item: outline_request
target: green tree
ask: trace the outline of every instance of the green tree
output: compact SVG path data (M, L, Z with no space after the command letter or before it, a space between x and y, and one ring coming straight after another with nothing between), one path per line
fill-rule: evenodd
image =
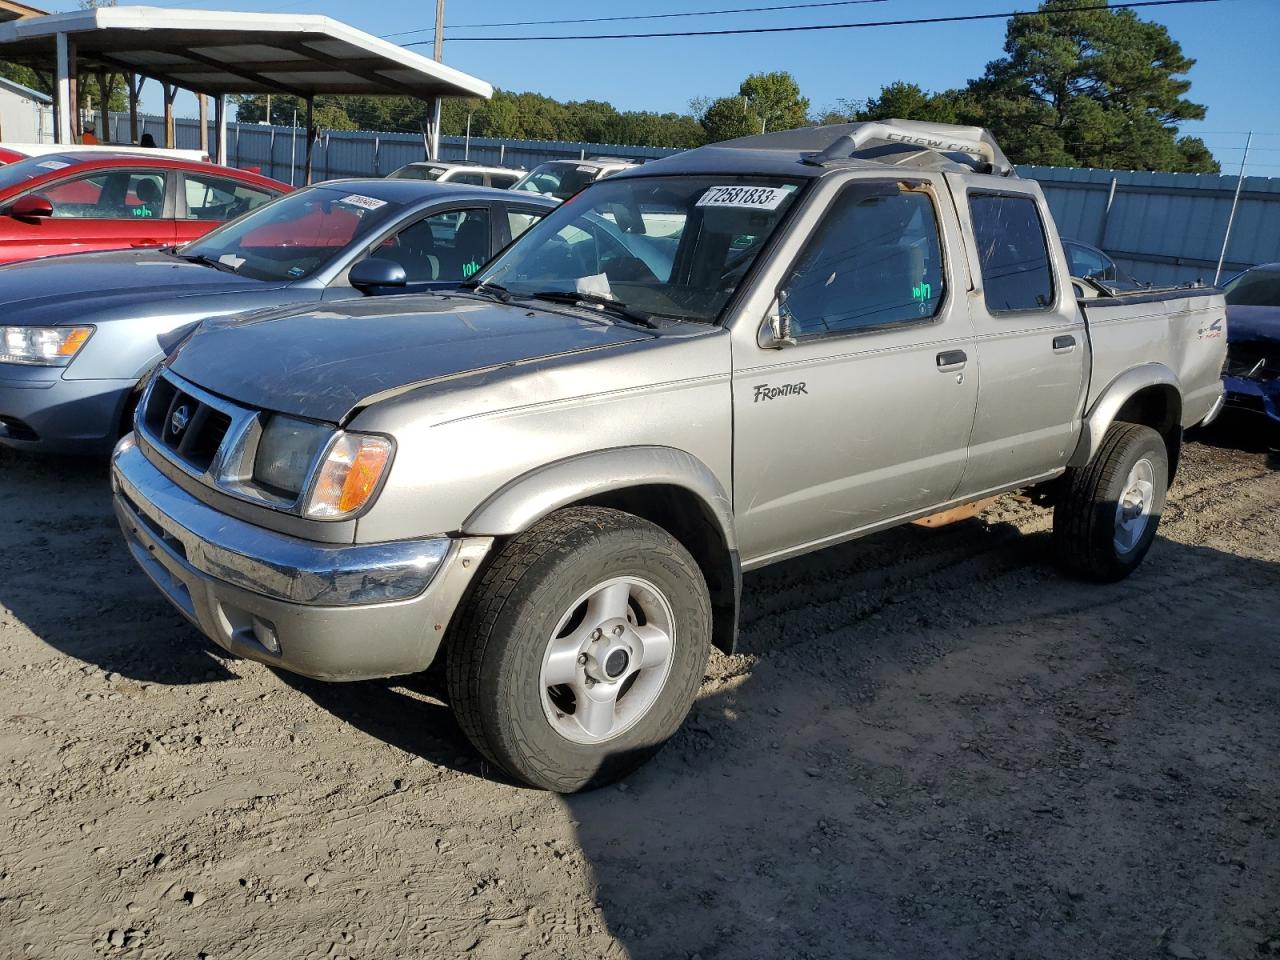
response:
M1186 98L1191 84L1185 76L1194 64L1163 25L1141 19L1130 9L1073 9L1076 0L1044 0L1037 15L1011 18L1006 29L1005 56L990 63L981 79L971 82L957 110L958 118L990 127L1009 156L1017 162L1214 173L1219 169L1198 137L1178 137L1178 123L1205 117L1205 107Z
M740 84L739 94L746 100L750 112L758 118L763 131L785 130L806 125L808 121L809 100L801 95L799 85L792 75L786 72L753 73Z
M752 110L746 98L741 96L721 98L711 101L698 119L708 142L716 142L761 133L762 121Z
M882 87L878 96L867 99L854 113L854 119L861 121L893 119L904 119L946 123L958 123L958 94L954 91L939 93L927 92L914 83L898 81Z

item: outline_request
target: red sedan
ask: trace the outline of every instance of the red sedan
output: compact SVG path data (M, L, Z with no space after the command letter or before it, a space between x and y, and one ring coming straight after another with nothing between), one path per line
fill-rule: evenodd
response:
M56 153L25 159L0 167L0 264L55 254L168 246L195 240L218 225L251 210L292 189L288 185L247 171L159 156L112 154L108 147L101 152Z

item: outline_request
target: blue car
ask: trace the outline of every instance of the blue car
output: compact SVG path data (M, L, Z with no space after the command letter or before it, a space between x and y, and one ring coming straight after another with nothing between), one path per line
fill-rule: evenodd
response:
M1254 267L1236 276L1226 284L1228 356L1225 378L1226 402L1233 408L1263 415L1280 425L1280 261Z

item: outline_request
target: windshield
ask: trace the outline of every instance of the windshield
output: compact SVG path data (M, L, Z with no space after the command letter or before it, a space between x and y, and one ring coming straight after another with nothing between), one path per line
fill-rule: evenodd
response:
M1268 270L1250 270L1237 276L1224 287L1226 301L1229 305L1268 306L1280 306L1280 271Z
M402 208L401 204L365 195L337 184L306 189L285 195L179 249L178 256L218 263L225 269L253 279L273 281L304 279L323 267L354 240L367 235Z
M514 296L578 293L606 299L651 316L714 323L793 203L800 185L779 180L681 176L605 179L555 210L507 249L475 281L505 288Z
M562 200L570 198L596 179L601 169L593 165L568 162L548 162L537 167L524 177L513 189L532 192Z
M389 175L388 179L438 180L448 172L448 168L429 166L421 164L409 164L398 169Z
M7 190L36 178L74 166L79 162L72 156L52 154L23 159L7 165L0 167L0 191Z

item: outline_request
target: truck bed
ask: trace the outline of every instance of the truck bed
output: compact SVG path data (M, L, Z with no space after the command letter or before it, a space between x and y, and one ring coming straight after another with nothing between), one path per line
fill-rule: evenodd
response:
M1165 366L1182 394L1182 425L1189 428L1202 420L1209 413L1221 394L1221 373L1226 351L1226 306L1222 291L1202 284L1123 291L1080 283L1084 294L1077 299L1086 321L1093 357L1085 408L1087 412L1119 374L1136 366L1156 364Z

